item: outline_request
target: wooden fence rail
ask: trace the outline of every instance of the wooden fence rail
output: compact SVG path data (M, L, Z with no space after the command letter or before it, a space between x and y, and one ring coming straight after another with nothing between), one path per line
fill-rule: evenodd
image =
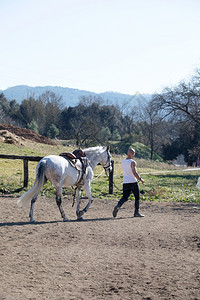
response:
M28 169L28 161L39 161L44 157L36 156L28 156L12 155L6 155L0 154L0 158L7 159L19 159L23 160L24 179L23 188L28 187L29 174Z
M28 186L29 175L28 166L28 161L39 161L44 157L38 156L28 156L12 155L8 155L0 154L0 158L3 159L19 159L23 160L24 179L23 184L23 188L29 187ZM112 170L109 174L109 194L113 194L113 186L114 168L114 161L111 161L112 166Z

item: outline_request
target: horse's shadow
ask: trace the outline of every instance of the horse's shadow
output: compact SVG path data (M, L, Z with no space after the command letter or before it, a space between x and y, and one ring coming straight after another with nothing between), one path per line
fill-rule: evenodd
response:
M46 221L34 222L32 223L28 221L26 222L10 222L0 223L0 227L7 226L9 227L14 226L21 226L32 225L36 225L49 224L63 222L61 221Z
M54 221L41 221L37 222L37 221L32 223L28 221L24 222L10 222L0 223L0 227L7 226L9 227L16 226L37 225L60 223L65 223L61 220L56 220ZM106 217L104 218L94 218L78 220L77 219L71 220L67 220L69 221L65 222L66 224L69 223L81 223L90 222L107 221L116 221L118 220L129 219L133 217L120 217L115 219L112 217Z

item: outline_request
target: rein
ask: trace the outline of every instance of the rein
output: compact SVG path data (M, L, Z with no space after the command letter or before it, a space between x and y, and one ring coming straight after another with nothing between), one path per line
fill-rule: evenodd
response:
M121 191L121 189L119 189L116 185L113 180L111 182L118 191ZM106 175L108 178L109 181L109 177L106 172Z
M107 157L106 166L103 166L103 167L106 172L109 168L110 170L111 164L111 156L110 156L107 148Z

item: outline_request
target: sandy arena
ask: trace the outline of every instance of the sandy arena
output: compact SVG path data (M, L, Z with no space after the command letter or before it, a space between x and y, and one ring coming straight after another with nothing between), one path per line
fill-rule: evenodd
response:
M16 205L17 199L10 196L0 197L0 219L1 256L0 265L0 299L13 300L29 299L34 300L49 299L53 300L74 299L129 299L138 300L142 299L151 300L170 299L191 300L200 299L200 205L175 203L141 203L141 212L145 214L145 218L132 218L133 212L133 202L129 201L120 211L116 219L112 218L112 211L116 201L95 199L85 217L85 221L76 221L75 208L71 207L72 199L63 198L63 206L70 221L65 223L61 219L55 200L40 196L35 206L34 217L38 223L30 225L27 211L20 208Z

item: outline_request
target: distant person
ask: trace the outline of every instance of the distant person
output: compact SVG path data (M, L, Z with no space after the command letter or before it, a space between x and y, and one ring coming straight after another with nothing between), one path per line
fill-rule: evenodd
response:
M140 214L139 208L140 204L140 195L139 186L137 180L142 181L140 182L144 183L144 181L140 176L137 171L136 167L136 163L133 159L133 158L135 154L135 150L131 148L130 148L127 153L127 158L122 161L123 177L123 195L116 206L114 208L113 213L113 217L116 217L118 212L121 207L128 199L132 191L133 195L134 193L135 201L135 208L134 217L144 217L144 215Z

